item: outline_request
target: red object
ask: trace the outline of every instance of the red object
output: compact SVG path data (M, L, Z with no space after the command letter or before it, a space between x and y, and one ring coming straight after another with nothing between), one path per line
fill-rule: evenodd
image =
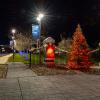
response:
M54 50L55 50L55 46L51 43L48 43L46 49L46 57L45 61L46 59L46 64L50 65L54 64L55 55Z
M86 69L90 67L92 63L90 62L89 57L88 51L89 53L89 51L87 43L85 38L82 33L80 26L81 25L78 25L75 32L74 33L72 42L71 51L69 55L68 63L67 64L70 69L79 69L83 68L81 69L85 68L86 68Z

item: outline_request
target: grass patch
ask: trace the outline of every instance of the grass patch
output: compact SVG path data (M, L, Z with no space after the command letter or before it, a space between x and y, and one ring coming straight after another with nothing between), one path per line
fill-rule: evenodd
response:
M25 57L19 55L21 54L16 53L14 57L14 62L22 62L26 64L29 64L30 61L28 60L30 60L30 55L28 53L28 57L29 59L27 60L26 61ZM63 56L59 55L55 55L55 64L65 64L66 62L66 57L67 59L66 55L61 55ZM31 63L34 64L39 64L39 55L37 54L32 54L31 57ZM41 53L41 63L44 64L44 55L45 54ZM9 62L13 62L13 54L8 60Z
M91 58L91 62L93 62L93 64L98 66L100 62L100 58Z
M55 75L73 75L77 73L73 70L68 70L68 69L56 66L57 67L53 66L55 67L51 66L53 67L49 67L45 65L33 65L32 68L31 68L33 72L35 72L38 76L42 76Z
M28 59L26 61L25 57L20 55L21 54L16 53L14 57L14 62L22 62L26 64L29 64L30 62L30 55L28 53ZM38 64L39 60L39 55L37 54L31 54L31 63L34 64ZM8 62L13 62L13 54L8 60ZM41 58L42 64L44 61L43 54L42 56L41 54Z
M0 64L0 80L2 78L6 78L7 70L8 70L7 65Z
M14 62L22 62L26 64L30 63L29 62L29 60L25 60L25 58L21 56L19 56L21 55L16 53L14 56ZM9 56L8 62L13 62L13 54L10 58Z
M55 64L66 64L68 59L67 55L63 54L61 55L55 54L55 62L54 60ZM26 58L22 56L21 57L19 53L16 53L14 57L14 62L22 62L26 64L29 64L30 62L30 56L28 53L28 57L29 59L28 60L24 59ZM31 57L31 63L34 64L39 64L39 55L35 53L36 54L32 54ZM100 58L95 58L91 57L91 63L92 61L94 65L98 65L100 62ZM45 54L41 53L41 63L44 64L44 55ZM13 54L8 60L9 62L13 62Z
M67 60L67 58L66 54L55 54L55 64L66 64Z

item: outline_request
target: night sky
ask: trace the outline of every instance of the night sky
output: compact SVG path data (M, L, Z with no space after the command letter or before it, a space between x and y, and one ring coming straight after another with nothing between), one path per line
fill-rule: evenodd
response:
M71 37L73 33L75 30L77 24L80 23L81 26L84 34L87 40L89 45L92 47L96 47L98 46L98 42L100 42L100 0L0 0L0 44L8 44L9 39L8 38L9 33L10 35L10 30L13 26L14 27L20 32L23 30L27 31L30 30L31 30L31 24L37 23L36 22L36 20L35 20L37 12L40 11L45 12L45 16L46 15L43 21L42 22L45 28L48 37L49 36L53 36L51 37L55 38L56 42L60 41L60 34L65 33L64 35L66 38Z

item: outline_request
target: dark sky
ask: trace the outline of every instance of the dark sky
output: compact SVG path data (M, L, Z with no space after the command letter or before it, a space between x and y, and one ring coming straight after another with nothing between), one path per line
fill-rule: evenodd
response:
M8 41L8 35L10 32L10 30L12 27L16 27L18 31L31 29L31 24L32 24L36 23L35 18L36 18L36 14L38 11L42 11L45 12L46 15L44 20L43 21L44 26L48 36L52 36L53 37L58 41L61 39L59 39L60 33L66 32L65 33L66 38L69 37L71 37L75 29L77 24L80 23L84 34L89 44L94 47L98 45L98 43L100 40L100 0L0 0L0 44L6 44Z

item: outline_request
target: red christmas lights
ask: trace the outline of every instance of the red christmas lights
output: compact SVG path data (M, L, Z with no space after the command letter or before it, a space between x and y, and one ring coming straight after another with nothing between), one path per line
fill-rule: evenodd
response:
M88 52L89 52L88 46L86 40L81 31L80 25L78 23L78 25L75 32L74 32L72 44L71 51L69 55L68 63L67 63L69 67L69 68L73 69L88 68L89 68L92 63L89 61L89 56Z
M54 44L50 43L48 43L46 49L46 64L54 64L55 55L54 51L55 47Z

